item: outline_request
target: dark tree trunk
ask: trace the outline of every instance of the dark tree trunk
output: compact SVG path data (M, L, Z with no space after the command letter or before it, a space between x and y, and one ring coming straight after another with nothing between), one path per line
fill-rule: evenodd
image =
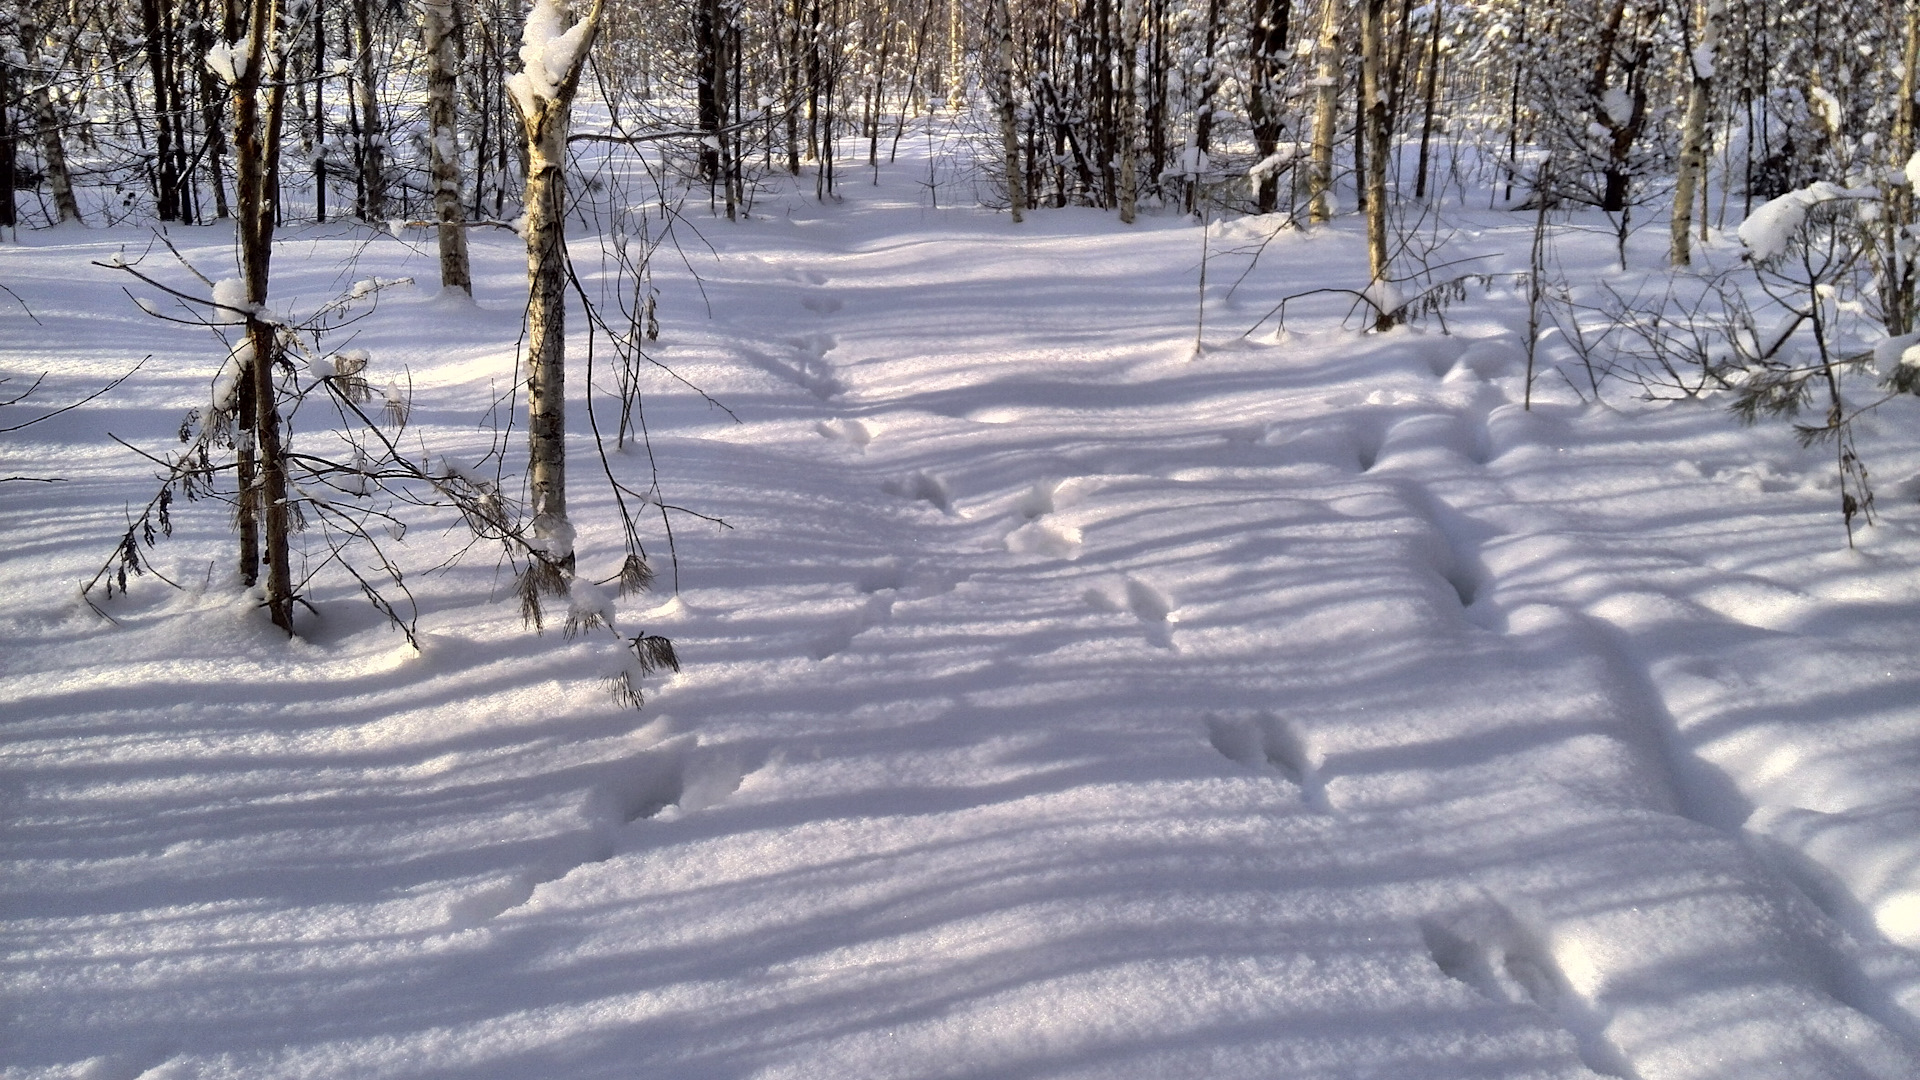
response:
M243 468L243 537L241 563L243 578L254 580L263 555L266 572L265 602L274 625L291 634L293 600L290 561L290 511L275 380L279 330L256 310L267 301L274 229L274 208L269 185L275 168L285 83L264 77L276 40L282 0L246 0L246 55L252 58L233 85L240 260L249 304L256 306L245 324L250 355L241 376L243 420L250 420L252 457L253 469ZM228 0L228 41L235 41L239 27L238 0ZM262 529L263 551L244 532L245 515L248 511Z
M1249 110L1256 155L1263 161L1277 153L1284 124L1281 113L1280 81L1284 76L1289 50L1288 39L1292 0L1251 0L1249 38L1250 67ZM1274 170L1268 170L1255 181L1255 201L1259 213L1271 213L1276 209L1278 185Z

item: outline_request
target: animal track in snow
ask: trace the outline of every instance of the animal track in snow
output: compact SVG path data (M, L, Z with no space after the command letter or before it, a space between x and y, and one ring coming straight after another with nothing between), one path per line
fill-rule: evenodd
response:
M1168 623L1176 606L1172 598L1159 589L1136 578L1130 577L1126 579L1126 596L1128 605L1137 617L1147 623Z
M1276 770L1300 790L1302 799L1309 807L1324 812L1332 810L1320 772L1320 756L1312 750L1295 725L1286 719L1267 714L1244 717L1227 717L1208 715L1206 719L1209 740L1214 749L1227 758L1249 768Z
M1135 577L1127 576L1124 581L1118 595L1102 587L1089 588L1083 595L1087 603L1098 610L1115 612L1130 611L1142 624L1149 642L1162 648L1173 649L1172 632L1177 605L1167 593Z
M922 599L950 592L956 587L955 578L943 572L922 567L907 571L896 561L890 560L869 568L856 579L855 586L866 598L851 614L842 617L834 628L815 638L810 653L813 660L823 660L846 650L859 635L889 621L896 603Z
M876 433L876 429L867 423L857 419L834 418L817 422L814 430L821 436L846 443L863 453Z
M850 648L854 637L889 619L895 601L893 596L882 594L893 590L873 591L862 606L849 617L844 618L839 625L816 638L810 651L810 657L818 662Z
M1622 1053L1605 1036L1606 1017L1574 990L1547 943L1545 934L1518 917L1505 906L1489 898L1485 902L1451 914L1421 919L1420 930L1429 954L1444 974L1468 985L1494 1002L1536 1007L1553 1016L1575 1039L1582 1063L1592 1071L1627 1079L1636 1075Z
M1455 509L1422 484L1397 478L1388 481L1401 500L1431 527L1431 533L1425 535L1428 557L1434 572L1448 587L1463 609L1472 609L1485 590L1488 577L1481 552L1489 541L1500 534L1498 530ZM1468 614L1476 624L1484 624L1483 612Z
M1379 433L1371 432L1355 432L1354 451L1356 464L1360 472L1370 472L1378 462L1382 448L1382 440Z
M1380 443L1376 467L1445 465L1447 456L1456 456L1474 464L1484 464L1490 456L1483 424L1478 425L1478 435L1460 415L1451 411L1420 414L1406 417L1388 427Z
M818 315L824 316L839 312L844 306L844 301L837 297L826 295L803 296L801 303L804 308Z
M825 352L831 349L833 339L828 335L816 335L805 342L797 341L789 342L798 352L796 360L790 362L744 347L737 347L740 354L755 366L783 380L796 385L822 399L830 398L843 392L844 388L823 357Z
M842 393L845 388L824 358L837 346L837 338L830 334L816 333L789 340L788 344L796 351L795 381L818 397L825 399Z
M951 512L951 496L946 483L933 474L917 470L904 477L886 481L882 485L882 490L891 495L928 503L943 512Z
M736 750L700 748L694 735L676 736L617 763L613 776L590 791L583 814L587 826L552 838L550 857L449 905L448 926L454 930L474 928L528 902L540 885L561 879L583 866L607 861L615 854L619 830L642 819L669 820L719 804L738 789L743 779L754 771Z
M1040 520L1033 520L1017 528L1006 536L1004 542L1008 551L1015 554L1038 555L1071 560L1077 558L1083 549L1083 538L1080 528L1058 525Z
M1082 548L1082 534L1079 528L1043 520L1071 499L1075 492L1071 481L1043 481L1036 483L1015 501L1014 512L1024 522L1003 538L1007 550L1016 554L1032 554L1069 559L1077 558Z

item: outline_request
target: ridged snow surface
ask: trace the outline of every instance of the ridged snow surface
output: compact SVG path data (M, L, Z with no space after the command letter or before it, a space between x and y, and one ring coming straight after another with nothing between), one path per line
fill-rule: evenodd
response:
M676 569L645 505L656 592L612 601L622 630L671 636L685 673L650 679L642 713L605 694L618 651L600 638L522 629L510 576L485 549L436 571L462 540L431 515L386 544L420 605L421 650L384 628L350 581L323 570L291 644L233 584L225 507L181 501L150 559L182 589L142 576L98 618L77 594L153 487L153 468L106 437L165 452L185 410L203 404L228 352L202 331L150 319L94 261L150 246L137 231L30 232L1 253L0 360L17 387L49 370L35 401L75 396L154 356L108 397L0 439L0 472L65 478L0 487L0 744L6 993L0 1077L160 1078L883 1078L1909 1080L1920 1073L1920 516L1895 481L1920 468L1914 409L1895 401L1860 439L1883 487L1880 524L1847 549L1827 451L1799 449L1784 424L1740 429L1718 399L1650 404L1615 382L1596 406L1581 370L1544 367L1523 410L1525 300L1496 283L1422 326L1368 335L1350 296L1324 295L1241 337L1284 294L1366 284L1357 224L1275 234L1277 218L1213 224L1204 349L1193 353L1202 226L1179 218L1038 210L1019 228L989 211L929 207L924 162L843 175L843 204L774 192L740 225L696 217L655 262L664 330L654 353L738 417L649 370L644 407L666 501L727 522L675 517ZM316 305L357 278L409 276L333 345L367 350L366 379L411 393L410 445L464 469L486 452L496 397L512 385L525 260L513 236L475 234L475 305L436 295L431 247L333 225L286 234L269 308ZM575 352L571 503L583 576L608 579L620 565L618 525L587 433L585 348ZM1533 212L1460 214L1485 268L1525 266ZM214 277L230 276L228 233L175 227L174 242ZM1601 229L1560 252L1577 276L1617 275ZM600 430L612 433L614 376L602 341L592 378ZM649 458L630 447L610 467L644 489ZM574 259L595 288L596 240L578 235ZM301 413L296 438L326 444L317 416Z

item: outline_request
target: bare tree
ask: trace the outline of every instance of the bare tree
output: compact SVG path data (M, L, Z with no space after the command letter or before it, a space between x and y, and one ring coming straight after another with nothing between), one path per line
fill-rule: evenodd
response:
M376 66L374 16L371 0L352 0L349 10L354 51L353 108L349 111L353 119L357 168L358 216L364 221L377 223L383 221L387 212L387 193L385 132L376 87L378 72Z
M1330 221L1334 214L1333 171L1340 82L1343 65L1343 48L1341 31L1344 0L1324 0L1321 26L1315 52L1317 62L1314 83L1316 91L1309 177L1309 220L1316 223Z
M1385 0L1360 0L1360 40L1362 59L1362 108L1361 125L1367 152L1361 181L1365 195L1370 284L1368 293L1374 305L1376 329L1385 329L1395 324L1398 304L1389 299L1388 218L1386 183L1392 134L1383 51Z
M1264 162L1270 160L1278 151L1283 122L1282 90L1279 84L1285 73L1289 49L1289 27L1292 7L1291 0L1250 0L1248 104L1256 155ZM1277 209L1277 184L1274 169L1267 169L1258 176L1255 186L1255 202L1259 213L1269 213Z
M529 477L533 513L532 532L541 556L532 563L522 595L566 595L574 567L574 531L567 514L565 447L565 306L568 271L565 243L567 136L572 105L606 2L594 0L586 14L575 21L564 0L536 0L526 18L521 56L523 69L509 78L509 91L522 124L528 164L524 201L524 234L528 255L529 292L527 306Z
M1016 225L1023 220L1025 193L1020 162L1016 104L1013 87L1013 31L1007 0L989 0L988 45L991 51L990 72L993 102L997 112L1006 186L1012 220Z
M1725 0L1704 0L1699 19L1682 19L1684 62L1690 76L1687 102L1680 138L1680 147L1670 228L1670 261L1675 267L1691 264L1691 236L1694 204L1698 188L1705 185L1708 152L1707 119L1712 97L1717 55L1725 20ZM1691 31L1698 25L1697 38Z
M472 287L460 187L458 126L456 120L455 95L459 63L457 31L459 16L455 0L422 0L423 47L428 63L428 108L430 165L442 287L471 294Z
M63 134L64 122L57 107L53 87L55 76L65 65L45 55L46 26L38 22L32 7L18 16L17 31L27 75L26 98L36 127L47 185L54 199L56 220L61 223L82 220L66 155Z

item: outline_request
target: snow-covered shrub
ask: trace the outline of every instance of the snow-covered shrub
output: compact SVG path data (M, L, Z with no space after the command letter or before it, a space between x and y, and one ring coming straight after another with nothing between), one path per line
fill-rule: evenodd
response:
M1855 447L1855 420L1897 396L1920 391L1920 334L1913 333L1916 286L1915 263L1920 247L1913 234L1913 186L1920 169L1910 163L1905 176L1861 177L1850 187L1823 180L1788 192L1755 209L1738 231L1764 303L1733 312L1727 335L1737 358L1725 368L1735 392L1734 410L1749 423L1769 415L1790 418L1804 445L1831 445L1836 456L1843 517L1851 539L1855 516L1872 523L1873 495L1868 472Z

